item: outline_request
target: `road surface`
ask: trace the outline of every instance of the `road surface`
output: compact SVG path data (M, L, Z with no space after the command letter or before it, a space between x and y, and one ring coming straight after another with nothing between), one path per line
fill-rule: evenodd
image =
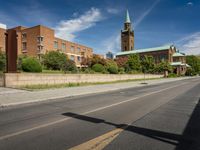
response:
M159 84L160 85L147 85L143 87L138 87L110 92L80 96L69 98L64 98L49 102L45 102L2 109L0 111L0 150L66 150L68 149L81 150L89 149L122 150L195 150L200 149L200 106L199 102L200 98L200 78L194 78L185 80Z

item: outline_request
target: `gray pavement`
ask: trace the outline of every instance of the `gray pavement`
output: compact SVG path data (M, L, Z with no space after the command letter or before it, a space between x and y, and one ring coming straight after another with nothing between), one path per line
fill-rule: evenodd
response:
M13 89L5 88L0 87L0 107L3 107L15 105L39 102L47 100L52 100L60 98L77 96L82 95L111 91L129 88L141 86L147 86L145 85L140 83L144 81L136 81L134 82L116 83L112 84L96 85L87 86L79 87L74 87L66 88L54 89L35 91L30 91ZM148 85L161 84L159 83L171 82L185 79L189 79L192 77L185 77L181 78L174 78L164 79L150 80L146 81Z
M198 150L200 141L200 113L199 109L200 87L200 78L193 78L184 80L154 84L123 89L102 93L66 98L61 98L54 101L46 101L42 103L34 103L30 105L21 105L11 108L4 108L0 110L0 150L54 150L79 149L83 150L88 149L105 149L122 150L126 149L135 150L170 150L174 149L179 150Z

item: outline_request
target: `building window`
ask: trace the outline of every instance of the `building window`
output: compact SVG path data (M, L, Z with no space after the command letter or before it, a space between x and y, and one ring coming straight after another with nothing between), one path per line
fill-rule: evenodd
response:
M56 41L54 41L54 48L57 49L58 49L58 42Z
M71 52L74 52L75 49L74 46L71 46Z
M43 46L39 45L38 46L38 50L40 53L43 49Z
M72 54L70 57L70 60L74 61L75 59L75 58Z
M79 56L78 55L77 59L80 63L81 61L81 57Z
M79 46L77 49L77 50L79 54L81 50Z
M39 43L43 42L43 38L44 39L42 36L38 36L40 37L37 37L37 42Z
M22 42L22 50L26 50L27 48L27 43L26 42Z
M65 51L66 51L66 44L64 43L62 43L62 50Z
M27 38L27 34L26 33L22 33L22 39L26 39Z

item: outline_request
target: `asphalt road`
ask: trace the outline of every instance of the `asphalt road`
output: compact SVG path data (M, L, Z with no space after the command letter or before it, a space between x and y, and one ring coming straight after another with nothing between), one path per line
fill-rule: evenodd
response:
M200 149L200 106L199 102L200 98L200 78L196 78L155 85L150 85L111 92L83 96L59 99L51 102L45 102L8 108L0 110L0 150L45 150L90 149L137 150L169 150L173 149L180 150L195 150Z

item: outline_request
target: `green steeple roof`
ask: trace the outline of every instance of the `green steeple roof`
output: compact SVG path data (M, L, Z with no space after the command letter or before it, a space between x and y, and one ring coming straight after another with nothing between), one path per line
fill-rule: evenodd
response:
M125 22L127 23L131 23L128 10L126 11L126 15Z

